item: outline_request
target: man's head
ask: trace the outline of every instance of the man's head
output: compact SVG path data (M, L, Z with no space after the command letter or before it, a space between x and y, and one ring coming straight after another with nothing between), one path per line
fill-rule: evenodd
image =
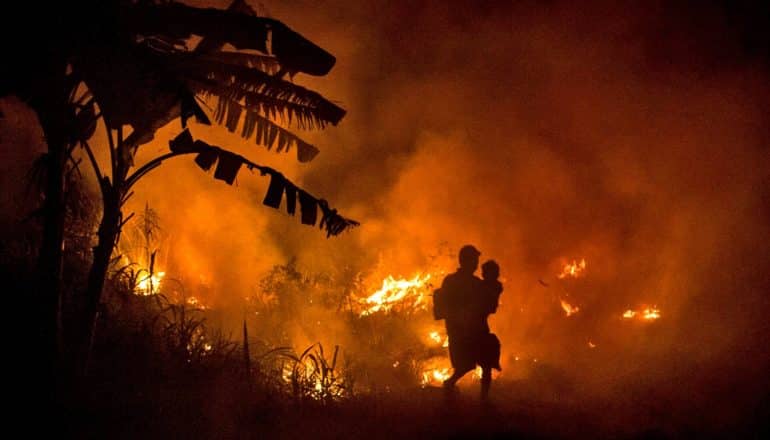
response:
M470 245L465 245L460 249L459 256L460 269L467 270L473 272L478 268L479 259L480 253L474 246Z
M499 265L493 260L488 260L481 266L482 272L482 278L485 280L497 280L499 277Z

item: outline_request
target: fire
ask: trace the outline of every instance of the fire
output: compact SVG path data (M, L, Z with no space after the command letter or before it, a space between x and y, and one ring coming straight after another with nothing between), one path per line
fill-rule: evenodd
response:
M451 368L449 364L449 359L442 357L433 357L426 362L420 365L420 383L421 387L434 386L441 386L451 375Z
M163 279L165 275L165 272L156 272L143 277L136 284L134 291L137 295L146 296L153 295L159 293L161 284Z
M644 321L651 321L659 319L661 316L660 310L655 306L647 307L640 311L631 310L631 309L625 311L622 316L625 319L632 319L636 317Z
M441 346L445 348L449 345L448 341L448 337L443 337L439 331L431 331L428 336L431 341L441 345Z
M323 400L328 398L335 399L345 396L345 388L341 386L339 379L335 374L325 376L319 369L319 366L313 358L305 357L295 363L284 363L281 369L281 377L285 384L290 386L296 392L308 393L306 395L316 400Z
M642 313L643 319L648 320L654 320L660 318L660 312L657 308L653 307L654 308L646 308Z
M429 385L440 385L451 376L450 368L434 368L422 372L421 386L425 387Z
M358 316L365 316L380 312L388 312L396 308L401 308L407 310L419 310L426 309L429 303L428 298L429 295L428 282L431 278L431 274L423 274L419 273L410 279L403 278L395 279L392 275L388 275L382 282L381 288L374 293L360 301L364 308Z
M581 309L577 306L574 306L568 303L563 299L560 300L561 306L565 313L567 317L568 317L578 312Z
M581 259L579 263L575 260L565 265L562 271L558 276L559 279L563 279L567 277L577 278L581 276L582 272L586 269L586 263L585 259Z

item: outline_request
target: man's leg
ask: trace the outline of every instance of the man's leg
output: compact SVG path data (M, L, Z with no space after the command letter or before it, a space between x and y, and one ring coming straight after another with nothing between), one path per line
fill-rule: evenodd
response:
M464 375L473 370L473 368L469 369L465 369L459 370L455 369L452 375L448 379L443 382L443 386L446 388L453 388L456 384Z
M482 369L481 386L481 397L482 401L486 401L488 399L489 391L491 384L491 368L486 367Z

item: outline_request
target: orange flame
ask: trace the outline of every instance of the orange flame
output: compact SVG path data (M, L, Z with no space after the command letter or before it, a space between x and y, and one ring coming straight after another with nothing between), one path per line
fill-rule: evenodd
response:
M428 336L429 339L436 344L440 344L444 348L448 347L448 337L444 336L438 331L431 331Z
M433 368L422 372L421 386L425 387L429 385L440 385L451 376L450 368Z
M577 306L574 306L568 303L563 299L560 300L561 306L565 313L567 317L568 317L578 312L581 309Z
M363 310L359 314L359 316L365 316L380 312L387 312L397 307L417 310L426 309L429 303L428 298L429 295L428 288L431 275L418 273L410 279L401 278L395 279L392 275L388 275L382 282L382 286L375 292L369 296L359 301L363 306Z
M159 293L161 284L163 279L165 275L165 272L158 272L148 275L139 280L136 285L134 291L135 294L143 296L148 296L153 295Z
M582 272L586 269L586 263L585 259L581 259L579 263L575 260L565 265L562 271L558 276L559 279L563 279L567 277L577 278L582 276Z
M636 317L644 321L651 321L659 319L661 316L660 310L655 306L647 307L640 311L631 310L631 309L625 311L621 316L625 319L632 319Z
M653 307L651 308L646 308L642 313L643 319L648 320L654 320L660 318L660 312L657 308Z

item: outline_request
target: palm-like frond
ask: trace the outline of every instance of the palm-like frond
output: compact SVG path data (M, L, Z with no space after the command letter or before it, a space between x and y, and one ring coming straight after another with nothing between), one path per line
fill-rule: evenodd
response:
M254 134L256 143L265 146L269 151L275 146L277 152L289 151L292 147L296 147L298 160L303 163L311 160L320 152L316 147L276 124L266 117L262 116L253 108L245 107L238 102L219 95L216 109L213 117L219 124L224 124L229 131L236 132L242 118L243 120L240 136L249 140Z
M277 58L273 56L242 52L219 51L217 52L206 53L200 56L201 59L212 62L219 63L226 65L233 65L258 69L272 75L276 74L280 70L281 65Z
M218 42L226 42L238 49L250 49L274 55L287 70L302 72L313 75L325 75L334 66L336 59L330 54L277 20L240 13L236 10L224 10L209 8L196 8L174 2L165 2L161 4L151 4L147 2L140 2L126 9L121 15L122 25L136 33L146 35L164 35L170 38L183 39L195 34L204 36ZM268 35L272 45L268 49Z
M290 215L294 215L298 204L301 212L302 223L315 226L325 230L328 237L337 235L348 229L358 226L358 222L340 215L336 209L331 208L326 200L318 198L303 190L287 179L277 170L254 163L246 158L200 140L194 140L189 131L185 130L169 143L170 151L177 154L198 153L195 161L202 170L209 171L216 163L215 178L233 184L241 167L259 171L261 175L269 175L271 179L270 187L267 191L263 204L277 209L285 198L286 210ZM320 222L316 221L320 210ZM141 177L141 170L136 173Z
M327 124L339 121L338 116L325 114L316 108L306 104L293 102L269 96L262 95L258 92L248 91L236 85L227 86L191 80L187 83L195 92L208 99L213 98L237 102L242 106L258 113L264 117L273 120L277 120L304 130L319 129L325 128Z
M181 74L198 84L202 88L209 88L213 93L220 94L227 88L225 94L231 97L246 98L248 95L252 103L259 102L263 105L273 108L276 112L295 117L301 114L291 114L293 109L304 109L307 113L312 114L313 120L326 122L336 125L345 115L345 110L326 99L318 93L287 81L274 77L263 71L253 68L238 65L221 63L208 60L204 57L185 57L179 59L175 65ZM284 103L294 105L280 108Z

